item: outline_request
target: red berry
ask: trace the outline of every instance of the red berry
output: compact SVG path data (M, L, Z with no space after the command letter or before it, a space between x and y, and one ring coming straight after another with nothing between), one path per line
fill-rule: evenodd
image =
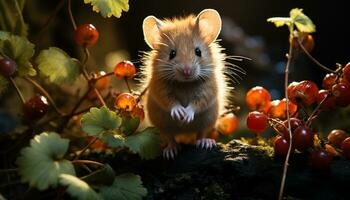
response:
M93 24L83 24L79 26L78 26L74 33L74 37L75 41L79 46L86 47L92 47L97 41L99 37L99 33Z
M317 99L317 103L319 104L323 101L322 105L321 106L322 110L330 110L334 108L335 108L336 100L336 98L327 90L319 90L318 92Z
M350 137L347 137L342 143L341 147L343 151L343 155L348 159L350 159Z
M298 82L296 82L294 81L288 85L287 90L288 95L289 99L294 98L296 97L294 97L295 93L294 91L295 87L300 83Z
M116 108L126 111L132 111L136 105L136 100L134 96L132 94L128 93L121 93L116 99L115 104Z
M343 69L343 76L346 81L350 83L350 62L347 64L346 65Z
M301 126L294 130L293 137L292 139L293 143L292 143L295 148L301 151L302 151L312 146L313 144L314 135L309 127Z
M257 86L252 88L247 92L246 99L246 103L249 109L256 111L267 113L268 110L270 106L271 97L269 92L264 88L260 86Z
M318 88L316 84L314 82L307 80L303 80L305 81L301 81L299 84L295 85L293 89L291 90L290 99L294 104L296 104L300 103L306 106L308 106L314 103L316 100L318 92Z
M136 117L140 119L140 121L143 121L145 117L145 115L143 107L139 102L132 110L131 113L132 117Z
M129 61L122 61L115 66L114 71L115 76L120 79L125 78L126 78L130 79L134 77L136 73L136 69L133 63Z
M291 130L292 135L296 129L302 126L303 126L303 122L300 119L296 118L290 118ZM283 130L282 132L283 136L289 140L289 133L288 129L289 125L288 124L288 120L285 120L283 124L284 125L282 130Z
M14 74L17 68L17 65L12 59L8 58L1 58L0 61L0 74L6 77L8 77Z
M336 149L332 146L328 144L325 144L324 147L326 152L333 156L333 157L338 155L338 153Z
M333 156L326 151L324 150L318 150L313 152L312 151L310 159L311 165L312 168L322 170L329 169L330 167L331 162L333 158Z
M340 147L343 141L348 137L350 136L344 131L339 129L334 129L336 130L333 130L329 133L327 138L329 142L330 143L337 147Z
M277 137L274 142L274 151L276 156L281 156L285 157L287 154L288 153L289 143L285 138L281 136L277 136Z
M238 120L235 114L231 113L229 113L218 119L218 130L221 134L229 136L230 135L232 135L237 128L238 126Z
M286 119L287 118L286 113L287 115L286 109L287 109L286 105L286 100L285 98L281 100L275 100L271 102L271 106L268 112L268 116L272 118ZM294 115L297 110L297 105L296 105L290 101L288 102L289 106L289 112L290 116Z
M323 80L323 84L322 85L324 89L331 89L334 84L335 84L337 79L337 75L336 75L333 73L329 73L328 75L327 73Z
M301 32L298 37L297 37L293 37L292 42L291 40L292 47L297 49L302 47L299 46L298 38L301 42L301 43L308 52L311 52L313 49L315 45L315 42L311 34L305 33L306 32Z
M48 105L47 99L43 96L39 95L37 95L26 101L23 105L23 111L25 119L30 121L39 119L43 117L46 114Z
M253 111L248 114L247 121L247 127L253 132L257 134L259 134L261 133L267 128L268 124L268 119L266 115L257 111Z
M343 82L341 82L334 85L333 85L332 89L332 93L335 97L336 103L339 107L340 106L344 107L350 104L350 85L347 84Z

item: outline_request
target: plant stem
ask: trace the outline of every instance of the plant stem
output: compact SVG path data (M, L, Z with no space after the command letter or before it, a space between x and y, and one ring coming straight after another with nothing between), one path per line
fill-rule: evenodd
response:
M52 21L57 14L62 8L64 5L66 1L67 0L61 0L58 5L57 5L52 13L45 22L40 31L37 35L36 40L37 41L38 41L42 38L42 34L44 33L48 26Z
M110 73L106 73L106 74L95 78L95 81L97 81L106 77L114 75L114 72L108 72Z
M327 67L322 64L309 53L303 45L301 40L300 39L299 37L298 39L298 43L301 48L304 52L309 58L310 59L317 65L323 69L331 73L336 73L336 71L332 70L331 69Z
M25 103L25 97L24 99L23 95L17 85L12 77L9 77L9 79L11 83L14 87L19 97L23 104Z
M132 91L129 84L128 79L125 77L124 76L124 80L129 92L132 93Z
M293 54L292 56L293 49L291 43L289 46L289 50L287 56L287 62L285 68L285 73L284 84L286 103L286 112L288 124L288 131L290 140L287 154L285 160L283 170L282 178L280 188L278 200L283 200L283 195L285 184L286 177L289 163L289 158L291 153L292 145L292 137L291 126L289 108L289 101L288 92L287 87L288 89L289 75L289 67L291 63L292 58ZM289 29L291 38L293 31L293 26L290 26Z
M93 140L89 142L89 144L84 147L76 156L73 160L73 162L79 159L80 156L93 144L98 140L98 137L94 137L94 139Z
M308 128L310 126L312 121L314 118L315 115L316 117L317 110L318 112L325 101L331 94L329 94L324 98L322 100L316 107L310 115L307 120L306 123L305 123Z
M0 169L0 173L4 173L17 172L17 168L12 168L14 169Z
M24 79L30 83L40 91L49 101L52 105L54 109L59 115L63 116L64 114L64 113L60 111L53 99L47 91L38 83L34 80L29 77L24 77Z
M88 160L73 160L72 163L85 164L93 164L103 167L104 165L105 164L96 161Z
M71 0L68 0L68 11L70 19L71 22L74 29L75 31L77 28L77 27L74 17L72 13L71 4Z

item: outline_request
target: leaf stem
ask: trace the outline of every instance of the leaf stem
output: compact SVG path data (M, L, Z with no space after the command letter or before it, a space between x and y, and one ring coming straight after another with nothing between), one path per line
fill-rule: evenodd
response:
M90 143L86 145L76 156L73 160L73 162L79 159L82 154L93 144L98 140L98 137L94 137L94 139L89 142Z
M88 160L73 160L72 163L83 164L93 164L103 167L104 165L105 164L96 161Z
M20 90L12 77L9 77L9 79L11 83L14 87L19 97L23 104L25 103L25 98L23 96L22 92Z
M311 60L317 65L323 69L331 73L336 73L336 71L332 70L331 69L327 67L322 64L309 53L306 49L302 43L303 42L299 39L301 38L297 38L298 43L301 48L304 52L309 58Z
M50 95L41 85L31 78L29 77L24 77L24 79L30 83L40 91L49 101L52 105L54 109L58 114L62 116L65 115L64 113L60 111L53 99Z
M97 81L106 77L114 75L114 72L108 72L110 73L106 73L106 74L95 78L95 81Z
M285 160L283 170L281 183L280 188L278 200L283 200L283 195L285 184L286 178L289 162L292 146L292 138L291 125L289 109L289 101L288 92L287 87L288 89L289 75L289 69L292 59L292 57L293 49L291 44L289 44L289 50L287 56L287 62L285 68L284 87L285 91L286 105L286 112L288 124L288 131L290 140L287 154ZM293 25L290 25L289 28L291 38L293 31Z

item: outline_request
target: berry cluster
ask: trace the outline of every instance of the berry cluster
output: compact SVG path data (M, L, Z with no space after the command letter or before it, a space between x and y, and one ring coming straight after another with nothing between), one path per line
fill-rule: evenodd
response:
M258 135L264 132L269 126L273 128L277 134L273 144L274 150L276 156L286 156L291 142L291 152L299 151L304 152L311 150L310 158L311 166L318 169L325 169L329 168L333 156L338 156L340 151L346 157L350 159L350 135L342 130L333 130L328 135L327 141L321 139L311 128L312 121L323 111L329 110L337 106L342 107L350 105L350 63L343 68L339 68L339 72L327 74L323 81L323 89L319 89L314 82L308 80L290 83L287 89L289 99L288 106L290 121L287 120L287 106L286 99L272 101L268 90L260 86L253 87L247 92L246 99L247 107L252 111L248 113L247 120L247 127L254 133ZM312 114L308 115L306 111L307 107L314 107ZM292 140L290 139L289 128L289 124L292 136Z

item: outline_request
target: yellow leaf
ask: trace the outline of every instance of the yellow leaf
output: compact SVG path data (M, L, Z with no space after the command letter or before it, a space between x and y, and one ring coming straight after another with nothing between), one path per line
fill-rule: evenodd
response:
M85 5L90 3L93 7L93 9L94 11L99 13L100 12L103 17L109 17L114 16L118 18L120 18L123 10L124 11L127 12L129 9L129 0L84 0Z

